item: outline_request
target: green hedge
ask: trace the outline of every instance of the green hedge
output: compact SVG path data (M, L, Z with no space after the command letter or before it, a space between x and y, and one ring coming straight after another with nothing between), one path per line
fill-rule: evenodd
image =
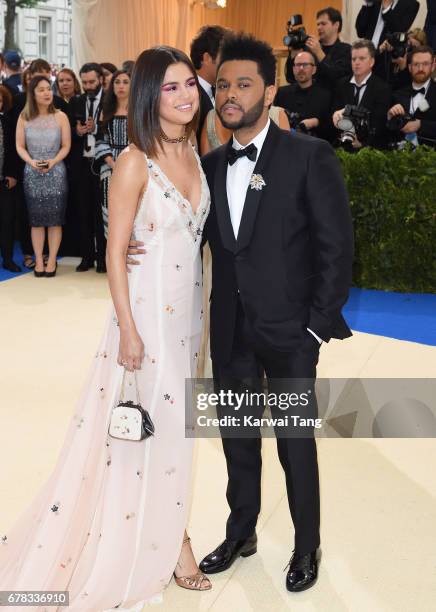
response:
M349 194L355 233L355 245L354 284L359 287L407 292L421 292L434 293L436 288L436 150L422 146L415 150L393 151L382 151L366 148L355 154L350 154L339 149L337 153L342 165Z

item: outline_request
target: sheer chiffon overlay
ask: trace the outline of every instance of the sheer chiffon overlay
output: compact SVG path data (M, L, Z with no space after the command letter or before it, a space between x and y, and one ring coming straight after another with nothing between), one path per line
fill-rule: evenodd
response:
M140 609L143 603L159 595L169 582L180 553L188 510L193 440L185 438L185 379L196 376L203 315L200 247L202 230L208 213L210 201L206 180L196 155L201 181L201 198L196 212L153 161L146 159L149 177L147 188L139 204L134 224L134 238L145 243L146 254L136 257L141 262L129 273L129 292L135 323L145 346L145 359L137 378L141 401L153 420L156 432L154 437L138 442L117 440L107 435L112 406L118 401L124 369L117 364L119 329L114 309L110 311L103 336L82 394L68 428L67 435L54 471L31 504L7 534L0 528L0 590L69 590L70 612ZM134 375L126 373L126 399L135 399ZM43 606L21 608L30 611L48 612L67 609Z

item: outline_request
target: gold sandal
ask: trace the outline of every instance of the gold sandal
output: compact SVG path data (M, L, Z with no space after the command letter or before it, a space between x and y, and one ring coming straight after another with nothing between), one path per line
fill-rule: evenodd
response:
M199 570L196 574L188 576L184 576L178 577L174 571L174 578L177 585L183 588L191 590L205 591L211 589L212 585L208 577ZM192 540L188 537L183 540L183 544L188 543ZM178 561L176 566L182 567Z

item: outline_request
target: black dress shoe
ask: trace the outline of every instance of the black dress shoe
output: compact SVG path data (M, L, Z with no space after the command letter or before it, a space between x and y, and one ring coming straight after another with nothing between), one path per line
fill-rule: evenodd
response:
M308 589L316 582L318 571L317 550L301 555L294 553L289 563L289 568L286 579L286 586L289 591L294 592L302 591Z
M11 272L17 273L22 271L20 267L12 260L7 260L3 262L3 268Z
M220 572L228 569L239 556L247 557L257 552L257 537L255 533L247 539L242 540L232 541L227 539L212 552L203 559L199 566L200 570L206 574L211 574Z
M87 271L94 266L93 262L85 258L83 258L80 264L76 267L76 271L81 272Z
M47 277L54 277L56 276L57 268L57 262L55 268L52 272L51 270L50 272L46 270L45 275Z
M100 258L97 262L96 268L96 272L99 273L105 273L107 272L106 268L106 264L104 260L100 260Z

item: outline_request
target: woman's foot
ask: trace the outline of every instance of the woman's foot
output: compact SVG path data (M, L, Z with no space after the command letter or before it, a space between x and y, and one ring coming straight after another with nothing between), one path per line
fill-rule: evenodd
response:
M175 581L177 585L183 588L202 591L211 589L212 585L208 577L200 571L194 557L190 543L190 538L185 535L182 547L181 553L174 572Z
M45 267L46 275L54 276L56 272L57 267L57 263L56 260L52 261L49 258L45 263L46 269Z
M30 255L24 255L23 258L23 263L26 268L31 269L35 267L35 263L32 256Z

